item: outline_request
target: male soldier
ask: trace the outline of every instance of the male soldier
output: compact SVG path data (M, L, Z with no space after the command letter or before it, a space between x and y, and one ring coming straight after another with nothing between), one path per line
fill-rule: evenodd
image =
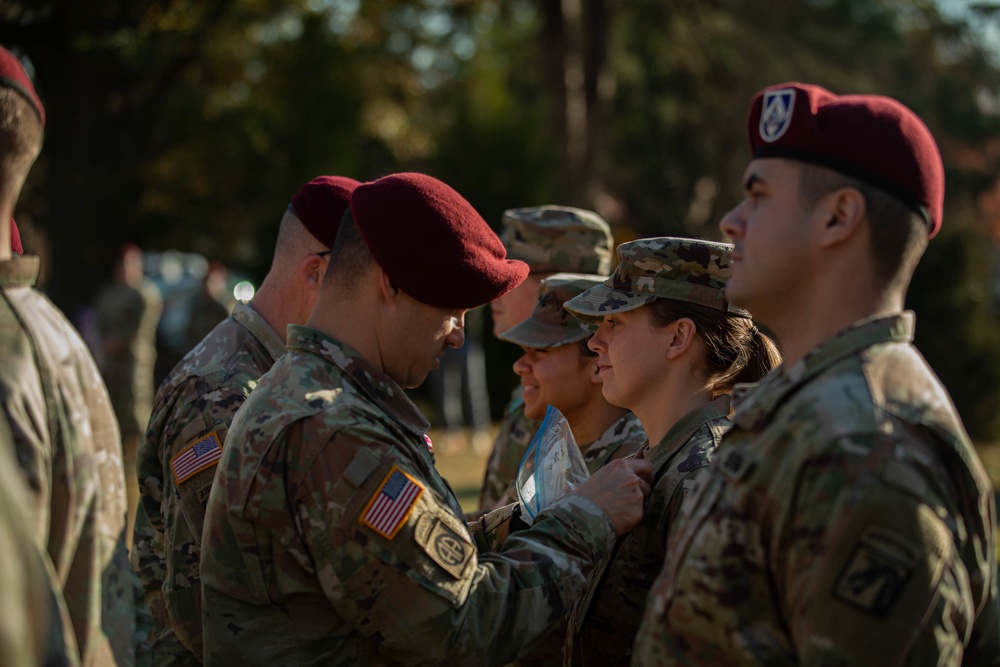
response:
M66 607L82 665L130 665L136 660L137 645L135 581L125 549L125 494L119 433L109 398L93 358L69 321L41 293L32 288L40 264L37 257L12 258L9 226L0 224L0 349L5 350L0 370L0 401L10 426L17 458L31 493L28 519L38 546L47 553ZM0 48L0 220L9 219L26 176L41 147L45 112L28 76L12 53Z
M447 348L461 346L465 311L499 297L523 280L528 269L523 263L506 259L503 245L469 203L444 183L423 174L396 174L356 187L339 232L327 278L307 327L289 326L288 351L262 380L233 422L207 510L202 561L206 665L322 664L326 665L503 664L546 629L584 589L595 562L640 518L649 462L616 461L538 515L532 527L509 538L501 554L477 554L456 497L436 470L426 434L428 422L402 391L420 384Z
M97 356L102 377L109 392L121 435L128 507L126 530L127 544L130 548L139 494L136 472L136 453L140 437L150 417L154 390L153 374L156 358L156 330L163 310L162 299L156 286L143 275L143 251L134 243L126 243L120 250L115 262L113 282L100 291L95 301L96 324L101 346Z
M232 418L264 374L284 352L286 328L292 323L304 323L310 315L326 272L330 250L356 180L337 176L321 176L304 185L291 200L280 226L270 271L251 303L236 305L232 315L216 326L170 373L158 391L153 415L139 449L138 473L142 486L143 508L149 523L138 527L133 558L154 612L153 656L155 665L200 665L202 656L199 557L205 508L223 444Z
M529 265L529 275L520 285L490 304L496 337L529 318L536 303L539 287L545 277L561 272L607 275L611 270L613 241L608 223L595 212L556 205L529 208L509 209L503 215L501 237L509 258L521 260ZM516 501L515 481L519 464L532 438L540 425L540 420L529 419L524 413L521 385L514 390L504 413L487 467L480 495L480 510L489 511Z
M818 86L789 83L762 90L753 100L747 127L753 158L744 175L745 198L720 224L735 244L727 297L750 311L781 338L786 361L746 395L734 398L734 423L668 547L665 566L653 590L635 646L636 664L784 665L997 664L1000 654L994 535L995 506L990 483L944 388L912 345L914 314L902 311L906 289L928 241L941 227L944 189L943 165L933 137L917 115L893 99L867 95L836 96Z

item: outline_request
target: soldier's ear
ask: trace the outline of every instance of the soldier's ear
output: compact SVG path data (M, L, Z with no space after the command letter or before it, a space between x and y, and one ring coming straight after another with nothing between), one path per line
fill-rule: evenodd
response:
M691 347L697 334L697 328L693 321L689 318L681 318L670 323L664 330L663 334L668 337L666 343L666 358L670 360L677 359L687 352Z
M818 222L821 226L816 230L821 248L828 248L841 244L855 235L861 227L866 215L866 202L863 194L857 189L853 187L843 187L835 190L822 197L817 207L816 214L820 216Z
M306 256L300 261L299 272L302 279L306 286L312 289L319 289L322 285L326 275L329 259L328 255L323 255L314 253Z
M381 267L376 267L377 277L377 281L379 290L380 298L388 302L395 302L398 298L400 291L392 282L391 280Z

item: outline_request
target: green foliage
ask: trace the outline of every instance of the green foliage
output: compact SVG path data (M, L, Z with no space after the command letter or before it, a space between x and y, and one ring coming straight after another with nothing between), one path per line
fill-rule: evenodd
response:
M878 92L898 97L925 118L941 145L949 176L945 231L932 242L909 299L918 313L918 344L941 375L974 433L996 432L1000 343L994 305L992 239L974 202L996 179L1000 157L1000 69L979 28L998 17L996 7L986 5L969 14L943 13L932 0L777 0L773 2L613 0L369 0L167 0L8 0L0 12L0 42L29 56L49 112L46 145L16 211L49 232L52 296L71 314L89 301L120 241L133 240L152 250L196 250L261 277L268 266L277 221L298 185L321 172L369 179L398 170L426 170L453 184L496 226L505 207L562 202L595 208L612 219L618 239L673 233L718 238L717 219L738 200L741 173L747 162L744 129L747 102L761 86L791 79L815 82L840 92ZM513 350L486 337L495 409L506 399Z

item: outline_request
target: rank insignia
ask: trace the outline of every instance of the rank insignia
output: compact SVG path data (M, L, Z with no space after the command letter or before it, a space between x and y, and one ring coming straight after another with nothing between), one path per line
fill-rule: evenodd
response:
M176 484L179 485L199 472L217 464L221 457L222 449L222 444L216 432L213 431L202 436L191 443L170 460L170 466L174 476Z
M383 480L380 486L361 513L359 523L370 528L391 541L405 523L417 501L425 489L418 481L395 465Z
M763 99L761 116L759 126L759 132L762 140L769 143L776 141L784 135L790 125L794 105L795 89L782 89L766 92Z

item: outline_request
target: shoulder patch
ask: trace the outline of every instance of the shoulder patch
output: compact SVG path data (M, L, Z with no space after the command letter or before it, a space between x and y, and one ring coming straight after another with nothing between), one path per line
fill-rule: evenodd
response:
M188 445L170 460L170 466L174 476L176 484L179 485L204 469L217 464L221 457L222 447L221 440L215 430L202 436Z
M415 534L416 541L424 550L430 558L456 579L460 580L476 548L443 521L428 514L423 514L418 522Z
M870 525L862 534L849 559L837 578L833 592L835 597L863 611L882 618L888 614L913 571L915 554L905 540L891 531Z
M392 540L407 520L414 506L425 489L421 483L397 466L393 466L363 510L358 522L370 528L387 539Z

